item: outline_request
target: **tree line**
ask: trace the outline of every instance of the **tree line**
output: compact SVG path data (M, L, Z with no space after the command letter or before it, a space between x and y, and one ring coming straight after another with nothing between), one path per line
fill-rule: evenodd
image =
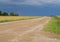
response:
M10 12L10 13L0 11L0 16L19 16L19 14L15 14L14 12Z

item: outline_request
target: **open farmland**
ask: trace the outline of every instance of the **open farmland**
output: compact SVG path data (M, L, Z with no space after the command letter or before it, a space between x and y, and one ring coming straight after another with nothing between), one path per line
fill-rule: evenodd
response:
M38 18L38 16L0 16L0 22L7 22L12 21L23 20L29 19Z
M40 33L44 26L45 25L49 22L51 18L49 17L40 17L42 18L37 18L24 21L22 21L11 23L4 24L0 24L0 42L36 42L34 41L39 42L45 42L43 41L49 42L47 41L52 42L52 40L49 40L48 37L46 37ZM54 39L53 41L55 41Z
M45 16L40 18L34 17L31 18L35 18L33 19L27 20L17 21L18 22L5 23L0 24L0 42L60 42L60 39L51 38L42 34L44 33L42 31L47 23L49 23L49 22L51 19L51 17L50 17ZM28 18L29 19L31 17ZM11 18L11 17L10 16L10 18ZM15 18L16 20L16 17ZM20 16L20 18L21 18L21 17Z

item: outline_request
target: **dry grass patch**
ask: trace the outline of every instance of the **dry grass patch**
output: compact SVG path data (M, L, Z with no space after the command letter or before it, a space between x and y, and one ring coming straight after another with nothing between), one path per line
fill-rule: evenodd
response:
M0 22L6 22L19 20L23 20L36 18L39 16L0 16Z

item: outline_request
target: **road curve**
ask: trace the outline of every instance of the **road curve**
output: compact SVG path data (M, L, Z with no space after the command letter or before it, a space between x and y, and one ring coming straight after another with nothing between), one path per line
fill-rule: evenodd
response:
M60 40L53 39L43 36L45 35L40 34L40 32L43 28L45 24L46 25L48 23L51 18L49 17L41 17L43 18L34 19L22 21L10 23L1 23L0 26L0 42L60 42Z

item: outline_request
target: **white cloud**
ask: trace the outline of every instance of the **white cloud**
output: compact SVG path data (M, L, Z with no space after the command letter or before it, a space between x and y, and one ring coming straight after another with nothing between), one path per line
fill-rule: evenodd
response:
M22 4L33 5L38 5L49 4L56 4L60 3L60 0L14 0L16 1L12 0L0 0L0 2L4 3L15 4L19 5Z
M21 3L24 4L28 4L32 5L32 4L36 5L47 4L56 4L60 3L60 0L27 0Z

